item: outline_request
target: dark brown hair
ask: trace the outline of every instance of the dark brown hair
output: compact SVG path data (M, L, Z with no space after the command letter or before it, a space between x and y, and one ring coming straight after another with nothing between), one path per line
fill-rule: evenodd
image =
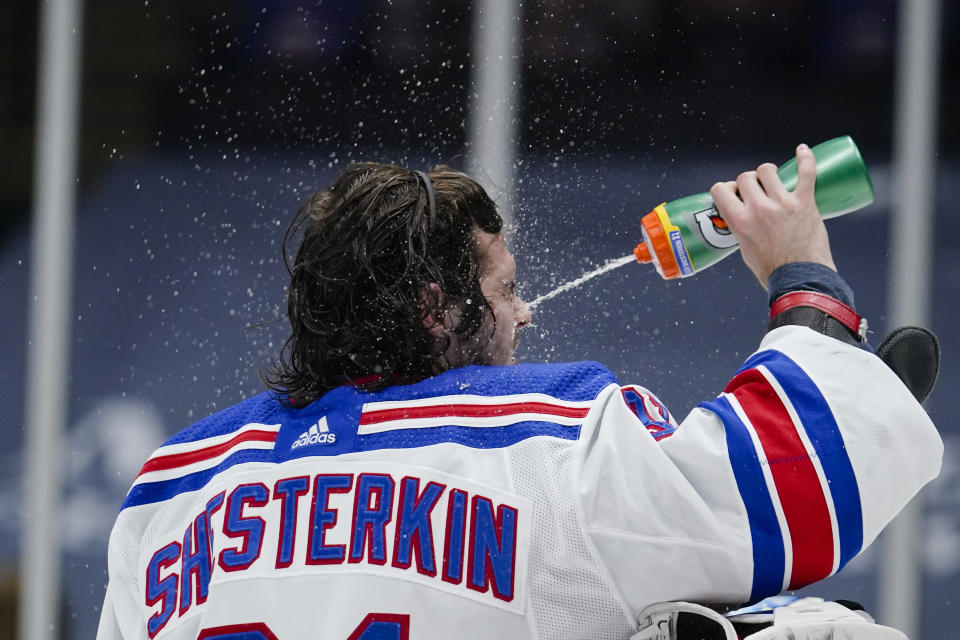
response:
M336 386L353 383L369 389L422 379L448 368L442 357L448 344L438 344L423 323L429 315L437 321L451 308L460 307L463 316L455 332L465 340L477 334L491 310L480 289L481 267L474 230L499 233L503 224L494 204L482 187L470 178L443 165L428 173L435 195L435 216L431 222L426 186L414 172L397 166L374 163L357 163L346 168L329 188L315 193L301 207L288 228L283 245L284 260L291 277L288 293L288 314L292 329L278 360L262 375L267 385L290 403L303 407ZM446 297L443 306L430 293L429 284L437 283ZM289 264L289 248L300 239L293 265Z

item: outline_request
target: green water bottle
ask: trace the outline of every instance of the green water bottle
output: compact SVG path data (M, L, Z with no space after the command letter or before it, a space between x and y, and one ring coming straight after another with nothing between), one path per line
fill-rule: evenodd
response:
M644 241L635 248L634 255L640 263L653 262L659 274L665 279L690 276L732 254L738 249L737 240L719 215L709 193L700 193L661 204L640 220ZM815 201L823 218L836 217L864 207L873 201L873 187L868 173L858 149L850 136L844 136L818 144L812 148L816 161L817 178L815 186ZM797 161L793 158L779 167L778 173L788 191L793 191L797 184Z

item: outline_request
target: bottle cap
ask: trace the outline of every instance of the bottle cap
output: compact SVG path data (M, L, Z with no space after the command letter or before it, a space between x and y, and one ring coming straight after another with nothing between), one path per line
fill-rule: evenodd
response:
M639 263L644 263L642 264L650 263L652 260L649 250L645 242L642 242L636 246L633 251L634 255Z
M636 248L634 254L640 262L654 262L663 279L672 279L680 277L681 272L663 224L669 224L669 220L664 207L665 202L640 219L645 242L641 245L644 249ZM648 260L641 259L644 254Z

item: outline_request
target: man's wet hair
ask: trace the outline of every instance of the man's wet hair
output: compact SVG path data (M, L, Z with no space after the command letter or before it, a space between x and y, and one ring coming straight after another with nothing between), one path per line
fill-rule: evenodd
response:
M287 230L283 245L284 260L291 277L288 293L288 314L292 330L276 362L262 374L265 382L289 404L303 407L339 385L350 384L369 390L420 380L450 368L445 356L450 340L438 341L424 325L428 316L438 323L454 307L463 315L455 330L461 340L470 341L485 327L484 318L493 311L479 288L482 268L475 232L499 233L504 225L493 201L476 181L446 166L438 166L428 174L435 196L435 215L431 221L426 183L412 171L388 164L358 163L347 167L328 189L318 191L302 205ZM430 283L437 283L445 296L444 304L431 294ZM295 259L290 263L291 248L299 241Z

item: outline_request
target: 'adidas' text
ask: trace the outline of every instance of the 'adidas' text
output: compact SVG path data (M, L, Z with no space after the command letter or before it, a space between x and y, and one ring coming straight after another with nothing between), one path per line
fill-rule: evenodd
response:
M299 437L293 444L291 449L295 449L302 446L317 444L333 444L336 440L336 434L329 431L326 416L324 416L315 424L302 434Z

